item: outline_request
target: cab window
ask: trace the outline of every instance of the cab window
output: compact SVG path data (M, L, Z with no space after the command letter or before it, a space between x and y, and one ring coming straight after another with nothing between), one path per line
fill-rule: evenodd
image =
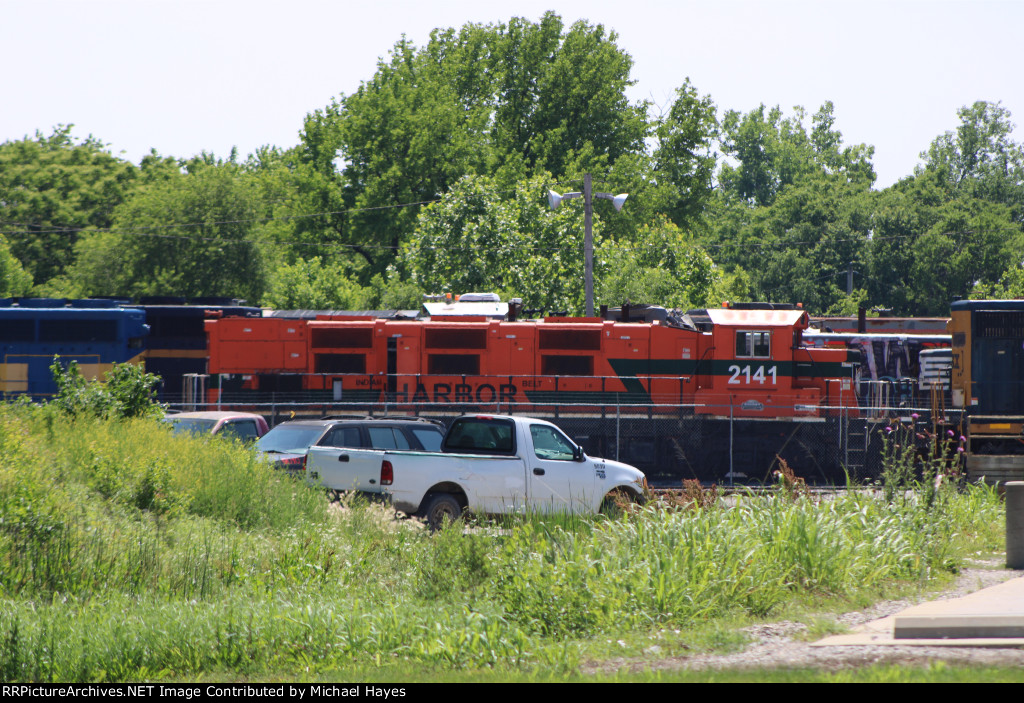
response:
M439 452L441 449L441 444L443 437L443 433L436 429L418 428L412 428L412 433L420 443L425 451L434 452Z
M559 431L555 428L545 425L531 425L530 430L533 441L535 454L538 458L547 460L570 461L574 458L575 445Z
M768 331L736 331L736 358L770 358L770 341L771 333Z

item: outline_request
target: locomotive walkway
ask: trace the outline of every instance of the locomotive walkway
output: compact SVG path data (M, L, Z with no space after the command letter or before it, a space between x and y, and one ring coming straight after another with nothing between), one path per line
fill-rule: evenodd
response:
M974 647L1024 647L1024 575L958 598L928 602L911 607L897 614L858 626L851 633L829 637L814 643L815 647L871 645Z

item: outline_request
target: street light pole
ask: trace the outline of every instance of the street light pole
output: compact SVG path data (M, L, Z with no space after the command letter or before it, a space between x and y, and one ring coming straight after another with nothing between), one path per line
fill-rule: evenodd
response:
M592 228L593 211L591 179L591 173L586 173L584 177L585 236L584 243L585 267L585 283L586 317L593 317L594 311L593 262L593 251Z
M593 197L610 200L617 211L621 211L622 206L629 194L614 195L607 193L593 193L591 174L587 172L584 176L584 192L571 192L560 195L552 190L548 190L548 197L549 205L553 210L558 208L562 200L580 197L584 197L585 221L585 237L584 242L586 317L593 317L594 312L592 222L593 212Z

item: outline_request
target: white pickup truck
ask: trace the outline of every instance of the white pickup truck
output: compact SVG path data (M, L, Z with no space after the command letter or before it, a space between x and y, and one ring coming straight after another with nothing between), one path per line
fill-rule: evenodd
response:
M614 461L589 457L554 424L529 417L473 415L455 419L442 442L441 453L385 452L381 467L380 483L398 511L425 517L429 525L436 529L447 519L455 519L466 511L487 514L500 514L529 511L548 512L595 513L618 494L628 500L640 502L645 498L645 475L636 468Z

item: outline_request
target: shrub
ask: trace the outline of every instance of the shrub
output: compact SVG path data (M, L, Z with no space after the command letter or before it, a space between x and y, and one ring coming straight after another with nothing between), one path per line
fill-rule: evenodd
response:
M130 364L115 364L107 374L105 384L96 380L88 381L83 377L75 361L71 361L65 368L61 363L55 356L50 368L58 390L53 402L61 411L72 416L85 415L125 418L160 416L164 408L155 400L155 389L160 381L159 376L145 373L141 366Z

